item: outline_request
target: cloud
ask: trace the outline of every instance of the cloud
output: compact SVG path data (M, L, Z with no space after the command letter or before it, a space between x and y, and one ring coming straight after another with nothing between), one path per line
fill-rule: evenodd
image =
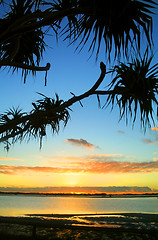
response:
M118 153L114 153L116 154L91 154L86 157L90 159L90 160L99 161L105 162L106 161L117 161L121 159L119 158L123 159L123 155Z
M64 163L67 164L71 162L74 164L81 162L81 163L89 160L92 161L104 162L111 161L109 162L120 161L127 161L127 159L130 159L135 157L133 156L123 156L123 154L118 153L115 153L111 154L90 154L83 156L78 157L74 156L40 156L40 158L44 159L43 162L45 164L51 164L51 165Z
M65 163L61 163L59 164L55 163L54 166L48 167L42 167L37 166L33 167L29 166L19 166L11 165L13 166L5 165L1 165L0 168L0 174L7 174L11 175L16 174L23 174L23 172L28 172L44 173L89 173L96 174L117 173L147 173L158 172L158 161L135 163L137 162L125 162L107 161L105 162L101 161L97 161L91 160L91 158L87 159L76 161L77 162L72 161Z
M87 149L91 149L98 148L98 147L90 143L83 139L68 139L67 138L66 143L69 143L73 145L79 146L83 146L87 148Z
M153 128L150 129L153 130L158 131L158 127L155 127Z
M135 156L125 156L126 160L127 159L135 158Z
M143 142L146 144L153 144L157 146L158 146L158 139L157 138L154 140L152 140L148 138L144 139L142 139L142 143Z
M26 187L5 187L0 187L0 191L11 192L31 192L54 193L68 193L72 192L85 193L92 193L90 194L99 193L140 193L147 193L158 192L157 188L152 190L152 189L148 187L129 186L118 186L100 187L54 187L46 186L44 187L32 187L34 188Z
M142 139L142 143L143 142L146 144L152 144L154 142L150 139Z
M158 158L153 158L153 162L156 162L158 159Z
M22 159L14 158L4 157L0 157L0 161L14 161L12 160L17 161L25 161Z
M121 134L125 134L125 132L121 130L118 130L117 133Z
M52 173L59 172L57 173L63 172L62 169L58 168L48 167L42 167L34 166L36 167L26 166L19 166L11 165L13 166L7 165L1 165L0 168L0 174L6 174L13 175L19 173L26 172L30 171L39 173L43 172L44 173L50 173L48 172Z

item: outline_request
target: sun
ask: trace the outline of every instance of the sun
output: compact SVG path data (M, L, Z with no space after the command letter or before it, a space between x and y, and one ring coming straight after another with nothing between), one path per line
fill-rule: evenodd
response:
M65 186L74 187L78 185L79 183L79 176L78 175L73 173L68 173L70 174L67 174L65 181L66 179L65 184Z
M71 187L75 187L76 186L78 182L74 180L73 180L69 182L69 186Z

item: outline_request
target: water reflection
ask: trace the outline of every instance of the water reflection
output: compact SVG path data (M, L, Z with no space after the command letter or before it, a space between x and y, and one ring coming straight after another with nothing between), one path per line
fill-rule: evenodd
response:
M0 216L14 216L26 214L88 214L111 213L123 213L128 212L151 213L158 213L158 200L155 198L114 198L116 199L108 198L99 198L65 197L48 197L24 196L26 195L20 196L10 196L4 195L6 196L0 196Z

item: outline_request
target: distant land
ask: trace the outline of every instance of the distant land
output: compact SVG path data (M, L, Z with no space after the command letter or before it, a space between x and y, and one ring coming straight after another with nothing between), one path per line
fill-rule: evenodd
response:
M126 186L119 186L121 187L115 186L110 186L108 187L36 187L32 188L28 187L0 187L0 192L11 193L24 193L43 194L81 194L97 195L102 194L106 195L113 194L158 194L158 189L152 189L148 187L144 187L130 186L132 187Z
M57 197L78 197L95 198L127 198L144 197L157 197L158 199L158 193L136 193L138 194L130 193L126 193L122 194L116 193L109 194L105 193L98 193L94 194L86 193L44 193L26 192L10 192L0 191L0 195L12 195L35 196L45 196L50 197L48 196Z

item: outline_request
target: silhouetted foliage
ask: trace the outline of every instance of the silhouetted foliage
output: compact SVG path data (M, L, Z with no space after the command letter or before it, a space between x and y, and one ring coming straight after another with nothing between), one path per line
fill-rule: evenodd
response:
M5 146L8 151L11 144L19 140L37 138L40 140L40 148L42 145L42 138L47 135L46 129L48 125L51 127L53 134L58 132L60 128L60 122L63 121L65 126L70 118L69 107L76 102L80 102L82 107L81 100L91 95L96 95L98 100L99 106L101 107L100 95L105 95L105 103L103 107L111 105L112 110L116 104L120 111L120 119L125 117L127 122L129 117L134 125L139 110L141 125L145 130L154 119L153 114L154 109L153 104L157 104L157 75L158 65L151 66L152 56L151 52L153 45L153 15L154 11L157 7L157 2L150 0L56 0L11 0L6 3L5 1L0 1L1 14L0 23L0 67L8 67L13 71L21 69L23 78L25 84L28 73L35 75L37 71L46 71L45 86L47 82L47 72L50 67L50 62L45 66L40 66L41 61L44 56L44 52L47 47L45 41L45 37L49 31L53 31L58 38L64 36L64 40L69 39L70 44L76 43L76 50L81 51L85 45L89 46L90 55L94 53L97 61L101 46L105 48L105 56L109 62L113 58L114 64L116 59L123 57L125 61L115 65L111 70L106 72L106 67L102 62L100 65L101 73L99 78L91 89L76 97L73 93L73 97L66 101L60 99L57 94L55 99L46 97L42 94L43 99L39 100L32 104L33 109L28 113L24 112L20 109L10 109L0 116L0 141L6 144ZM111 83L102 91L97 89L104 79L105 74L113 73ZM141 57L141 43L142 37L147 49L143 57ZM137 52L139 57L130 57L133 49ZM63 22L64 17L68 20ZM3 9L5 13L3 16Z
M147 126L151 128L150 121L151 119L154 123L153 112L153 104L158 105L157 97L158 91L158 63L151 67L151 63L153 56L149 57L148 52L147 50L142 58L141 56L132 60L134 62L125 64L121 62L120 65L114 66L113 71L116 72L116 75L112 81L111 81L109 90L113 89L113 93L108 97L107 101L107 105L111 104L113 109L115 103L117 104L120 110L120 120L125 116L127 122L129 116L131 117L134 125L137 116L137 112L140 111L141 121L142 126L145 130ZM122 94L115 94L119 92Z

